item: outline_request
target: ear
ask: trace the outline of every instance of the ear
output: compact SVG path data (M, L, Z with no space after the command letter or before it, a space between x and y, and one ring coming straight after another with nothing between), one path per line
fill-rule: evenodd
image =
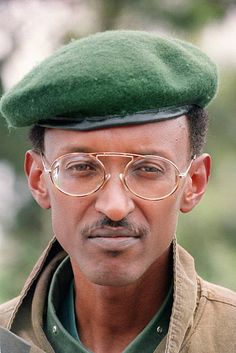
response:
M37 202L42 208L49 209L50 207L50 200L48 191L44 174L44 170L41 159L41 156L37 153L31 150L30 150L26 152L25 157L25 173L27 177L28 181L28 186L33 196Z
M211 164L211 157L207 154L202 154L201 156L197 157L197 159L193 161L193 163L190 169L189 174L182 197L180 210L184 213L191 211L198 203L200 201L206 190L210 174Z

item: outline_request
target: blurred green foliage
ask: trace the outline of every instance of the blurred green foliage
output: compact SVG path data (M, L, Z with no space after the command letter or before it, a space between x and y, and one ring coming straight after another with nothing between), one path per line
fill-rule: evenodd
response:
M181 214L178 230L178 237L181 244L194 256L199 274L209 280L229 287L236 290L236 277L234 268L236 261L236 193L235 189L236 169L235 157L236 153L235 122L236 106L235 102L236 82L236 67L220 67L220 90L217 98L210 107L209 111L211 119L208 142L205 150L212 155L213 161L212 174L208 190L202 202L189 214ZM142 29L153 29L157 23L160 28L168 29L177 36L179 35L197 42L198 35L204 27L213 21L220 22L228 12L234 8L236 2L228 0L174 0L150 0L146 3L142 0L104 0L98 1L90 0L86 3L97 12L98 19L97 30L102 30L121 28ZM30 197L19 208L17 215L10 225L4 227L5 235L1 247L0 294L0 302L17 294L39 254L51 236L50 213L39 208ZM8 130L3 120L0 118L0 139L1 143L0 156L0 161L8 161L18 177L23 176L23 168L24 152L29 146L26 129ZM75 34L71 33L64 33L64 41L68 41ZM69 1L67 6L72 6L73 1Z

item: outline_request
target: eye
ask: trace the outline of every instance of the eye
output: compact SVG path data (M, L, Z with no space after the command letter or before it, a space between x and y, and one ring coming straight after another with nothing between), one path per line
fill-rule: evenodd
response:
M90 177L97 174L99 171L97 165L92 162L88 161L73 161L67 163L63 166L62 173L70 177L80 177L78 178L86 177Z
M96 167L92 166L91 164L85 163L79 162L81 163L78 163L67 166L66 167L65 169L71 171L83 172L86 171L96 170Z
M164 169L159 168L161 167L151 165L147 165L145 166L141 166L137 169L139 170L146 173L157 173L157 174L165 172L162 170Z
M157 179L163 177L165 174L165 170L164 166L160 165L156 163L144 161L145 162L138 163L133 165L131 170L131 174L135 177L151 179Z

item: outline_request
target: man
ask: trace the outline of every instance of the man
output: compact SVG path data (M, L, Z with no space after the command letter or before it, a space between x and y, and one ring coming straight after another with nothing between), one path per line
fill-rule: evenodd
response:
M210 155L202 153L207 127L207 115L203 108L214 98L217 87L216 67L206 55L190 44L172 38L162 38L150 33L130 31L113 31L94 35L65 46L38 66L1 99L1 111L11 127L31 126L30 135L33 149L26 153L25 166L29 187L35 199L42 208L50 209L55 237L40 259L26 283L19 297L1 306L1 352L61 353L70 352L121 353L182 352L233 353L236 349L236 296L233 292L206 282L197 275L190 255L176 243L175 235L179 212L189 212L198 204L206 188L210 171Z

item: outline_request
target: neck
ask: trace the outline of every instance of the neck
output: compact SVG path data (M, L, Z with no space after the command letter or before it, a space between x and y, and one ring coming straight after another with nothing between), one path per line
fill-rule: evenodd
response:
M124 287L113 287L97 285L87 280L78 267L74 265L72 260L75 283L75 308L77 320L77 326L80 338L84 345L96 353L105 353L109 352L118 353L124 350L127 345L140 333L160 308L166 296L169 289L172 277L172 271L171 248L159 260L152 264L146 273L136 282Z

